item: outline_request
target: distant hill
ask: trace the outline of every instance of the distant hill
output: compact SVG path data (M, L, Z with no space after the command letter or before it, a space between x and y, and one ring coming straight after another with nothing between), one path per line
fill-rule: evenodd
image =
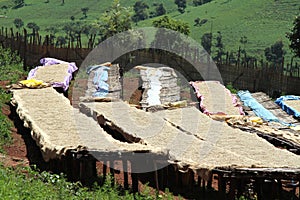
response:
M224 46L226 50L236 52L239 46L245 47L240 42L241 37L247 37L247 42L245 46L246 51L251 55L259 56L263 57L265 48L270 46L280 39L284 42L286 51L290 57L290 51L288 48L288 41L284 35L291 29L293 20L299 12L300 4L300 0L213 0L209 3L196 7L192 6L192 0L188 0L187 7L182 15L177 11L177 7L172 0L144 0L149 6L152 11L154 8L153 3L163 3L168 15L173 18L188 22L191 28L191 37L200 42L203 34L212 31L215 36L218 31L222 32ZM40 28L40 33L45 35L45 29L50 26L55 26L61 29L64 24L71 21L71 16L73 16L75 21L82 21L85 23L91 23L98 19L105 10L110 6L112 1L104 0L65 0L62 6L62 0L48 0L49 2L45 3L47 0L25 0L25 6L17 9L5 9L5 6L9 6L13 5L12 0L0 0L0 26L9 27L14 27L13 22L14 18L21 18L25 25L30 22L36 23ZM138 22L137 26L142 27L151 26L154 17L146 20ZM133 6L136 0L119 0L123 6ZM201 20L205 19L206 23L200 26L194 26L194 20L199 17ZM87 18L84 18L81 8L88 7Z

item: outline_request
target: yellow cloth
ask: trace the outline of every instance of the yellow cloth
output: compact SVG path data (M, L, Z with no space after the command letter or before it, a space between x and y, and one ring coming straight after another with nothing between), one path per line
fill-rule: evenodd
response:
M259 124L263 124L263 120L259 117L250 117L249 120L254 123Z
M49 85L49 84L44 82L40 80L32 79L27 79L29 80L23 80L18 82L23 86L30 88L35 88L48 87Z

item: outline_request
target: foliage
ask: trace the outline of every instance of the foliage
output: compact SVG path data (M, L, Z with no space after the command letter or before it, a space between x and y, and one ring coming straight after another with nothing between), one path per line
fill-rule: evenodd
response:
M198 17L193 21L195 22L194 26L201 26L207 22L209 20L205 19L200 20L200 18Z
M173 196L166 190L166 194L156 197L150 193L150 190L146 188L141 194L132 194L127 191L121 192L118 188L118 186L112 186L113 179L109 176L101 187L96 182L90 189L83 186L78 182L73 183L66 180L64 174L53 174L46 172L40 172L29 167L23 168L18 168L14 170L0 166L0 193L1 199L54 199L52 200L61 199L69 200L94 199L118 199L135 200L133 199L141 200L147 199L151 200L158 199L173 199Z
M87 13L89 10L89 8L87 7L83 7L85 8L81 8L81 10L84 16L84 18L87 18Z
M178 8L178 10L181 14L185 12L186 6L186 0L176 0L174 1Z
M3 49L1 46L0 48L0 80L10 80L12 84L13 83L19 80L24 74L23 68L20 57L14 52L13 52L9 49Z
M213 0L193 0L193 5L195 6L199 6L212 1Z
M67 42L66 38L62 36L58 36L55 44L56 47L63 47Z
M149 11L155 13L155 8L153 1L157 4L162 3L169 16L175 19L187 22L191 27L189 36L200 43L202 34L211 31L214 35L218 30L222 32L223 42L228 52L236 52L241 45L239 41L240 37L246 36L250 42L247 43L247 54L252 56L259 57L264 56L264 49L271 46L276 41L281 39L284 44L284 50L286 51L285 60L290 61L292 54L288 47L290 42L285 36L286 32L290 32L295 17L299 12L300 0L287 0L273 1L267 0L241 1L215 0L202 6L193 7L192 0L187 2L187 8L189 12L184 12L186 13L178 16L177 6L173 0L156 1L150 0L143 0L150 6ZM99 16L107 10L111 5L111 1L105 0L101 1L97 0L81 1L80 0L66 1L66 6L60 6L62 1L58 0L56 1L51 0L46 5L43 0L24 0L29 6L25 6L20 9L10 9L13 5L12 1L5 0L0 2L0 7L5 5L10 8L6 10L0 10L0 14L10 17L1 19L1 25L8 28L15 27L13 23L15 18L21 18L26 24L32 20L40 26L39 35L44 36L49 34L45 29L50 26L54 26L60 30L56 35L66 36L62 28L69 21L70 16L74 16L76 20L82 18L82 12L79 10L83 7L89 7L88 18L82 20L85 24L90 24L96 20L100 22ZM147 19L139 22L137 26L142 27L148 27L152 25L153 18ZM201 26L192 26L197 17L209 20ZM136 0L121 1L121 6L126 7L133 6ZM87 37L82 37L82 45L88 44ZM41 17L41 9L42 15L47 17ZM248 11L251 7L251 12Z
M114 0L111 7L101 16L101 20L96 22L94 26L100 28L101 38L102 41L118 33L120 33L128 30L131 29L131 13L129 8L124 7L120 5L119 0Z
M225 54L224 49L224 45L222 39L222 33L219 31L218 31L216 39L216 43L215 45L216 49L217 53L216 51L216 57L215 55L214 60L220 61L222 56Z
M299 56L300 58L300 15L296 17L293 23L293 28L292 28L290 33L287 34L287 38L290 40L290 44L289 46L298 58Z
M29 22L29 24L28 22L26 27L32 29L32 32L37 32L41 29L40 28L37 24L33 22Z
M24 6L25 6L25 4L24 0L13 0L14 6L13 8L15 9L20 8Z
M136 22L147 19L148 17L147 9L149 9L149 7L145 2L141 1L138 1L134 4L133 9L135 13L132 17L132 19L135 23Z
M156 16L160 16L166 14L166 9L164 7L163 3L159 3L161 4L156 5L155 12L156 10L155 15Z
M76 21L78 22L72 22L74 21L70 22L63 27L63 29L65 32L67 36L67 40L68 39L71 41L75 41L76 38L80 37L82 30L82 22Z
M177 20L167 17L169 16L164 16L154 21L153 22L153 26L157 28L159 28L155 34L155 38L151 44L153 48L171 49L175 49L173 50L180 51L181 48L182 50L182 46L189 46L189 44L186 40L187 37L183 37L189 34L189 26L187 23Z
M12 141L11 134L12 123L7 118L4 114L0 113L0 153L4 153L3 146L8 144ZM1 88L0 89L0 108L1 110L3 106L10 101L11 95L7 94L6 91Z
M207 52L209 54L211 53L212 39L212 34L210 33L206 33L202 36L201 40L201 44L202 46Z
M15 27L18 29L19 29L24 26L24 23L22 19L18 18L16 18L13 23L14 23Z
M285 52L283 49L283 43L282 41L278 41L271 46L272 47L267 47L265 50L265 54L266 60L272 63L280 63L284 60L283 59Z
M0 80L6 80L11 82L9 83L13 83L19 80L24 74L24 72L22 66L21 60L17 54L13 52L9 49L4 49L0 46ZM0 152L3 152L3 145L8 143L11 142L11 132L12 124L7 118L4 114L0 113ZM0 88L0 110L6 104L10 102L11 95L7 93L4 89Z
M227 84L226 87L232 94L237 94L238 90L239 89L234 88L231 82Z
M186 35L189 35L190 31L190 27L189 27L188 23L178 20L173 19L167 16L165 16L153 21L153 26L157 28L164 28L168 29L182 33Z

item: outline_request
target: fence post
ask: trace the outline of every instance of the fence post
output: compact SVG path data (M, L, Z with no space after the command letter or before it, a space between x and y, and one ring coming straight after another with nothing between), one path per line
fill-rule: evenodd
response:
M27 68L27 59L26 55L27 49L27 31L28 30L24 29L24 44L23 49L24 47L23 52L23 68L26 72Z

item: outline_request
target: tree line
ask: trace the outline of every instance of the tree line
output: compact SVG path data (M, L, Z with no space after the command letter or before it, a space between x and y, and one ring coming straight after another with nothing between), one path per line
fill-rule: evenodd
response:
M65 32L65 36L55 36L60 30L56 27L52 26L45 29L50 35L50 44L58 46L62 46L68 43L68 41L74 42L76 40L80 39L83 34L90 40L96 44L118 33L126 31L132 28L132 23L137 23L142 20L153 17L162 16L152 22L152 26L156 27L169 29L188 35L190 34L190 28L188 23L178 20L173 19L165 14L167 13L163 3L153 3L152 6L155 10L149 11L150 6L142 1L136 1L132 8L127 8L120 5L119 0L114 0L110 8L102 14L101 19L91 24L76 21L74 16L70 16L70 22L66 23L61 29ZM216 33L204 33L201 38L201 44L208 54L210 54L215 61L220 61L225 54L225 46L224 46L222 33L219 31ZM283 49L283 41L275 41L275 43L269 47L266 47L264 51L264 56L267 61L273 63L281 63L283 60L285 52ZM289 46L296 56L300 58L300 15L295 18L293 29L285 36L291 41ZM247 36L242 36L239 40L240 45L236 53L232 52L229 54L229 58L233 60L237 58L242 58L244 62L255 59L255 58L247 54L246 44L249 42ZM174 0L174 2L177 6L180 13L184 13L186 6L186 0ZM34 22L30 22L25 26L33 31L31 34L37 33L41 28ZM24 23L21 18L16 18L13 23L17 29L24 27ZM193 0L193 5L198 6L209 2L212 0ZM195 20L194 26L200 26L208 21L204 19L201 20L198 16ZM15 7L25 6L24 0L14 0ZM87 18L87 14L90 9L86 7L81 9L83 15L82 19ZM44 3L49 3L49 0Z

